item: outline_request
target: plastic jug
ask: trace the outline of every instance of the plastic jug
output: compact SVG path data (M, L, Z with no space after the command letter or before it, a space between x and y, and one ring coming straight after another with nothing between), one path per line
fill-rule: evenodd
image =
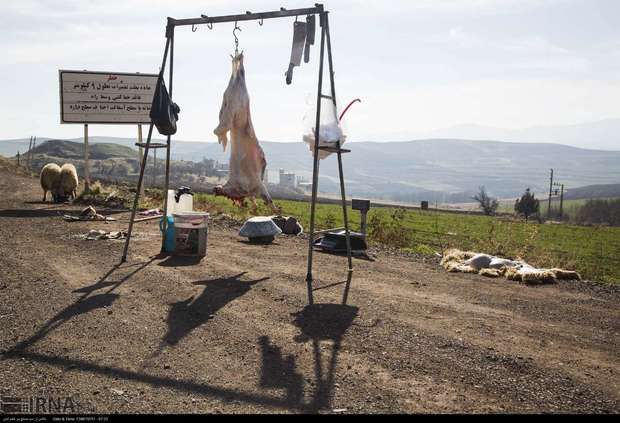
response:
M164 251L167 252L173 253L175 249L175 236L174 217L172 216L161 217L160 224L160 231L163 236L164 232L163 229L164 219L167 219L167 227L165 236Z
M189 194L182 194L179 198L179 202L175 204L175 213L190 212L194 211L193 210L193 196Z
M173 190L168 190L167 197L167 216L171 216L176 212L176 208L177 204L175 198L175 191Z

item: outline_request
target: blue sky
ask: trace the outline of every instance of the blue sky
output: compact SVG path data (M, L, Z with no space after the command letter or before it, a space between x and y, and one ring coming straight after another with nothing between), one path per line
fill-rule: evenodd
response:
M342 104L356 97L363 99L346 116L350 140L407 140L433 130L463 124L475 124L514 129L538 125L565 125L620 117L620 2L613 0L444 0L378 1L335 0L324 3L330 14L338 97ZM0 17L3 36L0 40L0 79L4 84L0 113L4 116L0 139L28 137L32 135L74 138L82 135L81 126L59 124L58 69L79 69L133 72L157 72L164 44L163 35L166 15L179 18L270 10L311 6L315 1L168 1L158 0L88 1L23 0L2 3ZM293 19L267 20L261 28L257 22L241 22L240 46L245 52L246 74L255 129L260 140L300 141L303 129L302 118L315 91L319 49L312 51L311 62L295 69L294 83L288 87L283 80L290 54ZM178 139L215 142L214 134L222 95L230 74L230 54L233 50L232 24L216 24L211 32L204 25L193 34L189 28L176 29L174 98L181 108ZM135 136L135 127L92 125L90 135Z

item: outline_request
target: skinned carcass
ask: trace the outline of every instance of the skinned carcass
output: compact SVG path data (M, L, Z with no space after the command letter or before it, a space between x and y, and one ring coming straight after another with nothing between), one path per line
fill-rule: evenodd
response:
M218 136L218 140L225 152L228 142L228 132L230 132L230 147L229 178L225 185L215 187L214 191L215 195L222 195L232 199L235 203L240 205L246 197L254 198L258 197L263 199L267 205L274 209L272 200L263 182L266 165L266 161L264 153L255 134L250 115L249 98L245 81L245 73L243 63L243 52L232 58L232 74L228 86L225 91L219 117L219 124L213 132Z

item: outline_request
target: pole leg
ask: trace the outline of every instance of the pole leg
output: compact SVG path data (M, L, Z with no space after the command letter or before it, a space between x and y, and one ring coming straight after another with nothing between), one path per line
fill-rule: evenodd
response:
M313 179L310 217L309 240L308 255L307 274L306 278L309 304L313 305L313 290L312 286L313 276L312 276L314 229L316 204L318 188L319 159L318 155L320 118L321 110L324 55L325 45L325 13L320 15L321 36L320 55L317 95L317 109L314 133L315 140L313 154Z
M347 251L348 268L347 273L347 279L343 296L342 305L347 303L349 289L353 271L352 262L352 256L349 225L348 220L348 214L344 182L342 162L342 155L339 150L337 154L340 184L341 198L345 231ZM340 150L340 146L338 142L338 147Z
M167 216L168 208L168 197L170 169L171 143L171 137L169 134L167 137L166 159L165 176L165 185L163 193L164 201L164 216ZM169 94L172 99L173 85L173 73L174 39L174 27L172 27L170 34L170 60L169 83ZM161 252L165 253L165 248L167 233L167 218L164 218L163 223L163 232L162 237Z
M143 183L143 179L146 166L151 138L153 130L153 125L151 122L149 129L145 150L141 162L141 166L139 178L133 205L132 212L129 225L126 239L123 254L121 259L121 263L126 262L129 244L131 238L134 221L135 216L138 205L140 194L141 188Z
M142 125L138 123L138 143L142 145L143 140L142 131ZM142 146L139 147L139 152L138 156L141 163L144 154L144 150ZM140 195L143 196L144 194L144 185L146 185L147 184L143 184L140 191Z
M154 123L150 122L144 154L141 161L141 166L139 178L131 216L128 231L121 262L122 263L126 262L128 250L132 232L136 210L137 209L145 171L150 145ZM166 33L166 42L159 75L158 80L158 84L161 77L162 79L167 59L169 48L171 44L171 36L169 36L168 31L169 26L167 26ZM164 218L164 223L167 221ZM165 234L165 227L164 232Z
M346 241L348 265L347 275L347 279L343 296L342 304L346 304L352 276L353 269L352 264L352 256L347 206L342 163L342 155L340 151L340 141L337 145L338 149L337 155L340 186L342 207ZM330 83L331 87L331 95L334 106L335 119L338 121L335 85L331 45L331 40L329 28L328 16L326 13L325 18L325 26Z

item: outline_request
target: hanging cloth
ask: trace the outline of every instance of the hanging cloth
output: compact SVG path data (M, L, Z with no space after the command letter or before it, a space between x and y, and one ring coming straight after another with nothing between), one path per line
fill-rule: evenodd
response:
M150 117L153 123L161 135L172 135L176 133L177 129L176 123L178 119L178 114L180 110L179 106L175 103L172 102L162 77L160 76L158 79L150 111Z

